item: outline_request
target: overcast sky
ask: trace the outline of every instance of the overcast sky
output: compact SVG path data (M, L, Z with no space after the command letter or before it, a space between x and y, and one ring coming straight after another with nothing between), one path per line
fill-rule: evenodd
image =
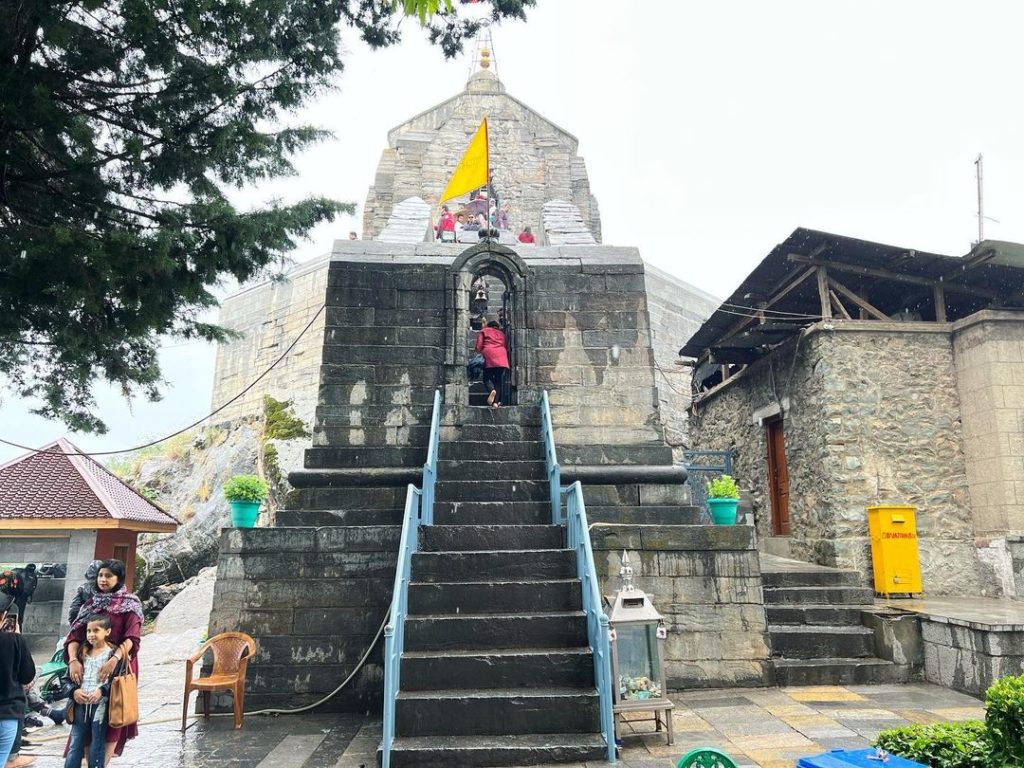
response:
M986 214L999 221L986 223L986 237L1024 242L1024 108L1019 92L1024 57L1019 40L1024 8L1020 2L820 2L749 2L662 0L626 4L592 0L540 0L527 21L494 29L495 65L507 91L577 137L601 211L605 243L638 246L646 260L718 296L728 295L759 260L798 225L948 255L963 255L977 235L974 157L984 152ZM391 50L371 52L346 32L347 63L337 91L321 97L300 119L335 131L336 139L305 152L297 161L297 177L238 194L243 205L319 194L359 204L358 214L318 228L293 256L299 262L328 251L333 240L361 227L362 206L390 128L462 90L470 71L469 56L450 62L424 40L415 23L405 22L405 41ZM122 449L168 433L204 415L209 410L214 350L170 340L161 360L169 385L162 403L127 405L118 392L99 389L100 412L112 430L104 437L69 435L84 450ZM28 415L28 405L6 394L0 406L0 437L37 446L67 433L63 426ZM20 452L0 445L0 462Z

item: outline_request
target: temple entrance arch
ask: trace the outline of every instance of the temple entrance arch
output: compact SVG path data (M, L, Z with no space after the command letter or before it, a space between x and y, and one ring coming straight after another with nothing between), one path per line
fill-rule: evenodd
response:
M488 285L485 313L488 321L499 321L508 343L510 370L502 397L504 405L514 405L521 401L524 387L529 383L529 351L525 344L530 323L526 310L530 271L524 261L511 249L497 243L483 242L466 249L452 264L447 275L446 308L446 403L463 405L470 404L470 385L467 374L467 365L474 352L474 345L483 305L478 297L481 280ZM474 392L483 390L477 387Z

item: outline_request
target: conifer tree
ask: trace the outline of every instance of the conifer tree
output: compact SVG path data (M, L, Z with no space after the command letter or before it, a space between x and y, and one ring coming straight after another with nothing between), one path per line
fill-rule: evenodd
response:
M158 399L162 381L155 352L161 335L221 341L227 332L197 318L216 301L211 290L224 275L247 281L287 252L315 225L355 208L350 204L317 197L245 211L232 205L225 190L289 174L294 153L330 135L313 127L280 127L281 119L332 86L342 65L338 39L348 27L374 47L396 44L403 15L418 16L430 39L451 57L480 26L443 0L3 0L0 5L0 372L10 389L39 402L36 412L82 431L106 431L95 411L90 387L100 378L119 386L123 392ZM492 18L521 17L533 0L491 0Z

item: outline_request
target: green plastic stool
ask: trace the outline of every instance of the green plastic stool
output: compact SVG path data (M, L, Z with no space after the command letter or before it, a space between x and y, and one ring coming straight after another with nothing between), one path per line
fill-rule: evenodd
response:
M677 764L675 768L738 768L736 762L725 753L715 748L706 747L694 749L682 757Z

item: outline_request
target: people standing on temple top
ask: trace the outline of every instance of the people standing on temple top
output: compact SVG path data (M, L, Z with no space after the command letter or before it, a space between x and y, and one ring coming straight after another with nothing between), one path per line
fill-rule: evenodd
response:
M95 591L83 604L64 643L64 659L69 664L68 675L75 684L82 684L84 668L79 659L79 649L86 640L86 632L89 619L98 613L109 616L112 631L109 639L118 649L100 669L97 676L101 683L107 681L114 672L123 652L120 646L126 641L131 641L128 662L133 675L138 679L138 657L143 614L141 602L135 594L128 592L125 583L125 566L120 560L111 559L103 561L96 578ZM127 740L135 738L138 734L137 723L118 728L108 727L106 733L106 763L114 756L121 756Z
M506 373L509 369L509 361L506 338L497 321L491 321L477 334L475 349L483 355L484 359L483 381L489 392L486 403L493 408L500 408L502 403L498 399L503 388Z
M535 237L532 233L530 226L525 226L522 232L518 236L518 242L526 244L535 244Z
M498 213L497 222L497 229L508 230L510 227L510 220L511 204L505 201L502 205Z
M455 218L455 236L456 242L462 242L462 235L465 225L465 215L460 211Z
M449 242L454 241L455 237L455 220L447 205L444 205L437 225L435 229L438 240ZM443 233L452 233L447 235Z

